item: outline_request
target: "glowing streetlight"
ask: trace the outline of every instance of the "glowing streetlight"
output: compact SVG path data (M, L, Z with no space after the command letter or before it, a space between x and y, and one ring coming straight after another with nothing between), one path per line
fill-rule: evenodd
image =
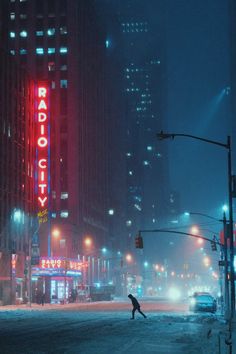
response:
M208 257L204 257L203 262L206 267L209 267L210 265L210 258Z
M14 209L13 216L13 221L16 223L23 223L23 215L24 215L22 211L19 209Z
M56 228L57 229L53 229L52 232L52 236L56 238L58 238L60 235L60 230Z
M195 235L198 235L199 233L199 228L196 226L192 226L191 229L191 233Z
M228 210L228 205L224 204L222 207L222 211L225 212L229 211Z
M132 262L133 258L131 254L127 254L125 258L128 263Z
M229 250L230 254L229 265L230 277L231 297L230 295L231 301L231 318L235 317L235 280L234 257L234 245L233 222L233 189L232 176L235 180L235 176L232 175L231 149L231 137L227 136L227 143L221 143L221 142L203 138L201 137L188 134L178 133L165 133L162 131L156 135L159 140L169 139L173 139L176 137L185 137L198 140L207 143L219 146L227 150L228 174L228 182L227 180L228 188L228 197L229 219ZM227 244L225 241L225 248L227 251Z
M90 247L92 244L92 238L91 237L87 237L84 239L84 243L86 247Z
M204 240L200 238L198 240L197 238L197 242L200 246L201 245L204 243Z
M109 209L108 212L109 215L114 215L115 212L114 209Z

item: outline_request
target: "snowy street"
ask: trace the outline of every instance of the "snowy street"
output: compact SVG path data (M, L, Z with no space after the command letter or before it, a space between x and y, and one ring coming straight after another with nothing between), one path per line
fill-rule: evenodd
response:
M42 306L33 304L31 309L24 306L9 306L0 308L0 354L83 354L117 354L121 353L164 354L215 354L220 353L218 332L224 330L224 325L221 316L206 313L194 314L189 312L187 304L171 304L166 302L150 301L142 301L141 302L141 310L148 316L146 320L137 312L134 320L130 320L132 305L127 301L102 302L83 304L49 305ZM221 354L227 353L222 347Z

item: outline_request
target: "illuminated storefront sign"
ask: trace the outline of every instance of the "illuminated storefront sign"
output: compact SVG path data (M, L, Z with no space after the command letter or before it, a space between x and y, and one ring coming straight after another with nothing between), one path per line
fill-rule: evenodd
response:
M49 144L50 140L49 131L49 113L48 109L49 101L49 94L47 85L44 83L38 85L36 92L36 127L37 125L36 134L37 156L37 191L38 207L40 211L44 210L48 207L49 191Z
M77 271L81 271L83 268L88 266L87 262L80 262L76 260L71 259L67 259L55 257L41 257L40 260L39 264L39 268L44 269L63 269L68 271L70 270Z

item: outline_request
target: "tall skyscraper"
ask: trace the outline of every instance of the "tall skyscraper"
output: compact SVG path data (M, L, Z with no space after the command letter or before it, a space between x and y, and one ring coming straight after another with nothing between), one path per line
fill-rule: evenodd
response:
M139 229L155 229L161 226L168 216L170 210L168 202L169 188L168 163L164 145L156 140L156 135L162 128L165 120L166 98L166 84L165 32L165 8L161 1L129 1L109 1L119 20L120 28L119 37L115 34L119 41L119 46L121 55L124 107L125 151L126 167L126 245L130 248L134 248L134 238ZM113 29L111 23L110 28L111 34Z
M107 153L108 143L108 119L105 109L107 97L105 93L105 63L106 47L104 31L98 24L98 19L93 1L59 0L25 0L19 1L9 0L4 15L7 19L8 27L8 51L14 59L31 77L34 81L35 95L34 99L36 132L28 138L35 142L36 154L36 162L34 174L35 219L41 222L33 232L33 246L40 244L40 255L45 257L52 256L61 256L74 259L84 255L93 255L94 250L98 250L109 242L108 223L108 157ZM84 238L89 235L93 241L90 250L85 249ZM61 285L54 281L54 292L58 292ZM72 287L82 280L78 273ZM46 283L47 297L52 292Z
M7 20L6 16L7 2L3 1L0 6L0 45L1 49L0 68L0 179L0 303L4 305L6 304L13 303L23 297L26 290L25 267L25 263L29 254L29 238L32 231L32 216L34 209L33 178L33 174L35 155L34 140L29 138L34 136L33 113L34 109L33 94L33 87L31 79L14 59L7 51L8 46L7 35Z

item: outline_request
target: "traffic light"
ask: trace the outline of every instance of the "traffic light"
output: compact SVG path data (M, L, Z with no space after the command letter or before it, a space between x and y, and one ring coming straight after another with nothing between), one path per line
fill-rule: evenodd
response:
M135 239L135 247L141 249L143 249L143 240L141 236L137 236Z
M213 241L211 241L211 247L212 251L217 251L217 247L215 242Z

